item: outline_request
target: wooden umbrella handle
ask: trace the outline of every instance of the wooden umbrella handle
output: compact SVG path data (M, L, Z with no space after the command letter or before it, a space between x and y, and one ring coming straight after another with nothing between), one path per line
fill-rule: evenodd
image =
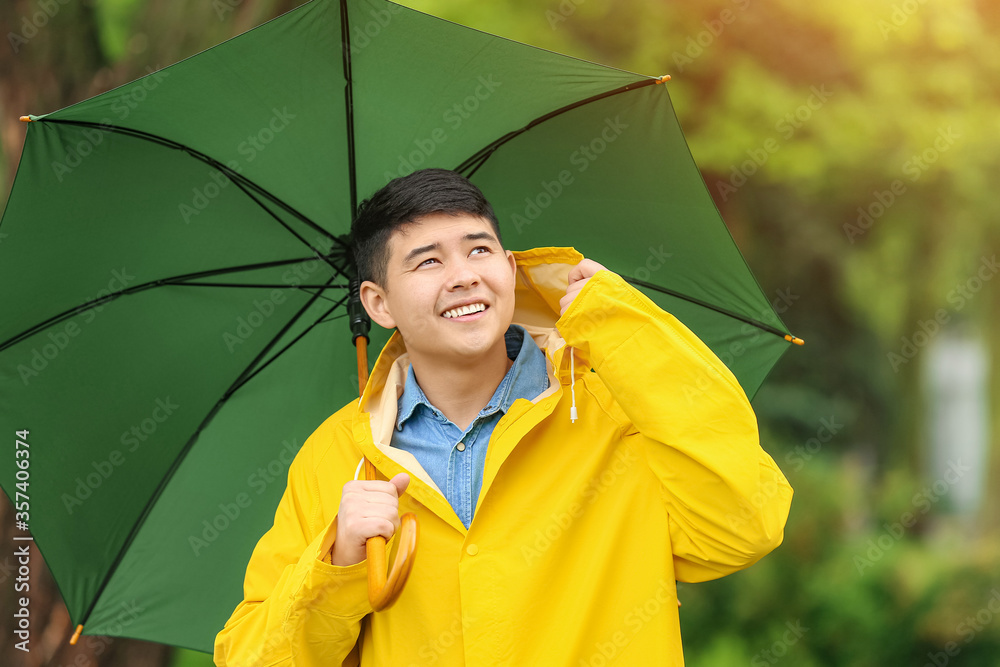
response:
M366 553L368 561L368 569L369 599L374 611L380 611L392 605L400 594L408 578L415 559L416 545L419 534L419 527L415 514L411 512L401 516L401 526L398 536L398 550L390 571L387 576L385 546L387 541L381 536L373 536L366 541ZM374 479L375 471L374 466L365 459L366 478Z
M374 611L381 611L389 607L396 601L406 582L413 565L419 531L419 527L415 514L407 513L401 516L397 555L387 576L385 547L387 541L381 536L375 536L368 539L366 545L369 599ZM361 335L355 341L357 348L359 387L359 393L362 393L367 383L368 370L367 365L367 339ZM375 466L365 457L365 479L372 480L378 478Z

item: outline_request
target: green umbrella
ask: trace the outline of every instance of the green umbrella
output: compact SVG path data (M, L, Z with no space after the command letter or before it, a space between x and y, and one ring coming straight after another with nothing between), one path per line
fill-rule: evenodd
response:
M272 521L291 459L308 435L331 413L357 396L356 364L345 309L349 267L346 236L357 202L393 177L429 166L457 169L470 176L493 203L510 248L569 244L627 278L690 327L726 362L751 397L791 339L743 260L716 209L686 146L663 81L541 50L450 23L382 0L314 0L254 30L139 80L50 114L31 117L21 161L0 230L0 395L4 432L23 431L30 463L24 472L10 455L0 466L2 487L14 502L20 481L30 499L28 525L60 588L74 623L85 624L85 633L127 636L211 652L214 636L241 599L243 570L254 545ZM376 332L376 350L388 337Z

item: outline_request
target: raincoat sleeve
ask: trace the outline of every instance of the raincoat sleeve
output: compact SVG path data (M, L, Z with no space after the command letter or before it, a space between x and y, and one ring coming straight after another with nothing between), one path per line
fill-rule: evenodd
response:
M243 599L215 639L214 660L218 667L269 667L273 665L295 665L299 667L329 667L357 662L351 654L359 634L362 618L372 610L367 593L366 561L347 567L330 565L329 555L336 533L336 518L326 526L320 523L323 514L319 502L315 441L322 427L307 441L290 466L287 485L276 512L273 526L256 545L246 570Z
M582 351L624 415L624 440L638 451L660 483L660 491L667 515L676 579L693 583L717 578L750 565L780 545L793 491L772 458L759 445L756 417L737 379L710 349L686 327L613 272L600 270L588 281L556 324L566 343Z

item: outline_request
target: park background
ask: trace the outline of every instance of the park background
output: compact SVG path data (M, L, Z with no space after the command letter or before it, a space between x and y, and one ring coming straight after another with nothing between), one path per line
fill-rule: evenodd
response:
M782 546L750 569L715 582L679 586L686 661L692 667L787 664L797 666L1000 665L1000 501L997 417L1000 298L996 253L1000 239L995 179L1000 169L1000 3L983 0L711 0L668 2L660 0L408 0L407 6L515 40L643 74L671 74L670 93L694 158L736 242L788 328L807 342L788 351L754 400L763 445L785 472L796 492ZM5 0L0 9L0 179L5 203L25 136L20 114L50 112L144 75L243 32L301 3L281 0ZM48 572L34 565L33 588L34 650L28 655L13 650L13 585L9 557L0 569L0 665L211 665L210 656L128 639L110 638L68 646L69 617ZM0 500L4 553L13 554L11 506Z

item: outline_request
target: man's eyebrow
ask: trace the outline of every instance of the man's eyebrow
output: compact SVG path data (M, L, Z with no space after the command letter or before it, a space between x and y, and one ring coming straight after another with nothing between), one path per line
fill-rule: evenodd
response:
M416 257L424 253L440 249L440 243L434 243L427 245L418 247L410 251L403 260L404 265L408 264Z
M419 255L436 250L440 250L440 243L434 243L427 245L421 246L413 249L404 257L403 262L404 265L408 264ZM463 236L463 241L482 240L488 240L496 243L497 241L494 235L485 231L470 233Z
M485 231L479 232L466 234L463 238L463 240L488 240L496 242L496 239L493 234Z

